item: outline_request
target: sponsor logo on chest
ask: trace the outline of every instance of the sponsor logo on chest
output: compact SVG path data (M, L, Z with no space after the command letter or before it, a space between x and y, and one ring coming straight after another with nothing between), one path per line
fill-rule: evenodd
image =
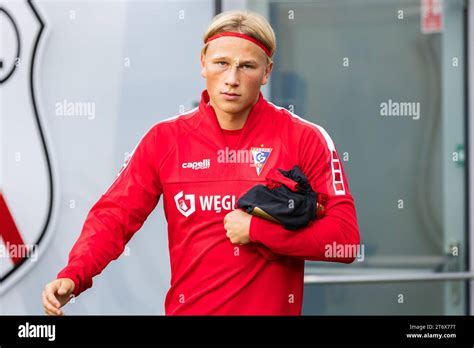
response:
M174 196L174 200L178 211L187 218L196 211L196 206L201 212L208 211L212 211L217 213L221 213L223 211L231 211L235 209L237 199L235 195L205 195L185 194L182 190Z

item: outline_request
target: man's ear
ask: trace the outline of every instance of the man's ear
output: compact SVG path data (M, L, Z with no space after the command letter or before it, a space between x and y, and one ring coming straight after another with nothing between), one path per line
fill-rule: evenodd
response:
M200 58L201 64L200 62L201 66L201 76L204 78L208 77L206 76L205 61L205 54L203 53L201 53L201 60Z
M264 85L268 82L268 79L272 71L273 67L273 61L270 61L269 65L268 63L267 65L263 79L261 84Z

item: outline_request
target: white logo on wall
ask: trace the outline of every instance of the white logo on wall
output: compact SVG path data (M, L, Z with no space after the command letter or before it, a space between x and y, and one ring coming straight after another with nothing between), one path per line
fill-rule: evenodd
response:
M43 253L47 243L50 239L57 208L54 203L59 195L54 185L57 181L53 169L48 136L43 124L44 119L37 91L42 45L42 36L45 31L45 25L39 14L39 10L32 1L11 1L2 3L0 10L0 27L2 46L2 52L0 56L0 95L2 102L2 126L5 130L2 134L2 144L5 154L13 154L2 158L2 174L0 178L0 294L4 294L37 264L35 262Z

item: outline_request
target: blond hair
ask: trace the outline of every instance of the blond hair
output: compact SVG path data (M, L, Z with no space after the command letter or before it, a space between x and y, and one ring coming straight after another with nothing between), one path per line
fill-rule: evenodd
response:
M217 34L224 32L235 32L247 35L259 41L269 50L270 54L267 58L267 62L269 62L273 56L276 50L276 40L274 32L271 26L265 18L258 13L247 11L227 11L216 15L203 37L204 45L201 51L202 54L206 54L208 44L206 44L207 39Z

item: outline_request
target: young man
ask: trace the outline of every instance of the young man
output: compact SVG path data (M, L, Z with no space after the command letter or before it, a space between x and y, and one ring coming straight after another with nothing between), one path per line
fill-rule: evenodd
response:
M142 138L115 180L89 212L81 234L70 253L68 264L43 291L44 311L50 315L64 315L60 308L67 303L72 293L76 296L92 286L92 278L103 270L109 262L119 257L127 243L144 222L162 195L168 226L171 272L171 285L165 300L166 315L300 315L303 297L304 260L315 260L351 263L356 255L327 257L327 247L337 245L359 245L359 235L354 204L341 163L333 142L324 129L266 101L259 89L266 83L273 67L272 57L276 48L274 32L268 22L261 16L251 12L227 12L216 17L205 35L201 58L202 72L207 88L203 93L199 107L183 115L157 123ZM266 175L271 168L291 169L295 164L300 167L314 190L329 196L324 216L304 228L294 231L234 208L238 198L256 184L264 184Z

